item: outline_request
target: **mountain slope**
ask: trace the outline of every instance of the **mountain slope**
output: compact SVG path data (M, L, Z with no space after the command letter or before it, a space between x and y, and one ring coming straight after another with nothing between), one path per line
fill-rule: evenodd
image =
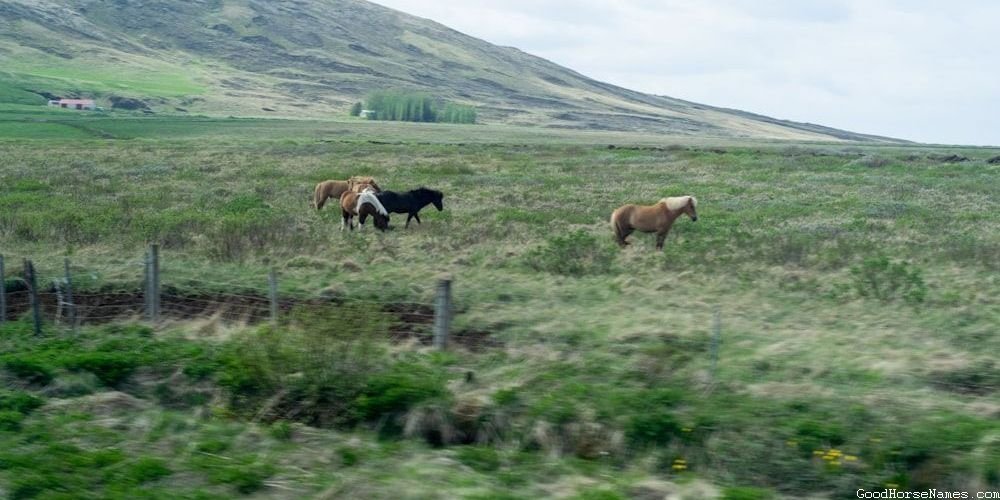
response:
M361 0L189 0L0 0L0 100L37 103L44 96L93 96L107 104L136 103L121 97L139 100L156 112L319 117L344 114L349 106L374 89L403 89L427 92L436 97L477 106L482 121L541 126L779 139L880 141L887 139L786 121L636 92L602 83L513 48L496 46L435 23Z

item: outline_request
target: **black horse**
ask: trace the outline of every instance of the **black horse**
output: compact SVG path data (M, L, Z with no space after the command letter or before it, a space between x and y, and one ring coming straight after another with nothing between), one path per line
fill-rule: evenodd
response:
M408 227L411 219L416 219L417 223L421 223L418 213L423 208L429 204L433 204L439 211L443 210L443 193L436 190L421 187L404 193L399 193L391 191L383 191L376 194L380 202L389 213L406 213L408 216L404 228Z

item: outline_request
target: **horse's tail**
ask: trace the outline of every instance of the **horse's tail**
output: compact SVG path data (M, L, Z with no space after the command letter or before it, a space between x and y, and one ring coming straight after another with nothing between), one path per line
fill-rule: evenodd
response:
M372 204L375 208L377 212L383 216L388 216L388 213L374 192L367 190L359 194L356 209L360 214L360 209L363 204L366 203Z
M322 209L325 203L327 197L326 194L326 190L324 189L325 183L321 182L322 183L317 184L314 191L314 195L313 206L318 210Z
M622 224L622 219L626 215L623 209L619 208L613 212L610 219L610 223L615 236L616 241L621 242L625 242L625 230Z

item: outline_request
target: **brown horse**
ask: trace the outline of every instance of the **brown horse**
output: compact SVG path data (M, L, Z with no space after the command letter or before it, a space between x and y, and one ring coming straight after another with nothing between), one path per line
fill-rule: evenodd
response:
M382 191L372 176L353 176L346 181L334 180L329 180L318 183L314 190L314 197L313 206L318 210L322 209L328 198L339 199L344 192L351 191L359 194L366 187L370 186L377 192Z
M656 250L662 250L665 238L675 220L681 215L686 213L693 221L697 221L696 205L698 200L692 196L662 198L657 204L646 206L628 204L620 207L613 212L610 220L616 241L623 248L629 244L625 239L635 230L647 233L656 232Z
M387 211L375 195L376 191L371 186L360 192L346 191L341 194L340 201L343 216L341 231L347 226L354 231L353 216L359 216L359 229L363 228L366 219L369 215L373 217L375 227L384 231L388 229L389 217Z

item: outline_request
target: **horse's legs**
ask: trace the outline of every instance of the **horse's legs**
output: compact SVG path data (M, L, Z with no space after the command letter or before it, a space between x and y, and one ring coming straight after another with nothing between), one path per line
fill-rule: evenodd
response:
M634 230L630 228L619 228L620 233L616 235L617 237L617 241L620 247L624 248L630 244L626 239Z
M359 220L359 230L363 229L367 216L368 215L366 211L361 211L358 216Z
M346 211L342 211L342 223L341 230L342 232L345 228L348 222L349 215Z
M412 215L418 223L419 225L421 222L418 212Z
M410 221L413 217L414 215L411 213L409 213L406 222L403 229L408 228Z
M664 242L667 235L667 232L663 232L661 233L657 233L656 240L656 250L659 250L658 251L663 249Z

